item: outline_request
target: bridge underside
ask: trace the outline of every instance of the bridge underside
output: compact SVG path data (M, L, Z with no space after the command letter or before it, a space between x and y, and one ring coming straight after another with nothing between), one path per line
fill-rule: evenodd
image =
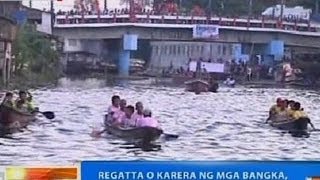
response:
M137 34L139 39L151 40L174 41L193 41L195 40L192 36L192 28L188 29L184 28L151 28L127 26L121 27L104 27L86 28L82 27L72 28L55 28L53 33L58 36L60 36L69 39L121 39L124 34ZM320 48L320 36L309 36L296 34L292 34L281 32L265 32L242 30L220 29L219 35L218 39L210 40L215 42L234 43L245 43L264 44L268 43L273 40L283 40L286 46L297 47ZM196 41L207 41L209 40L197 39Z

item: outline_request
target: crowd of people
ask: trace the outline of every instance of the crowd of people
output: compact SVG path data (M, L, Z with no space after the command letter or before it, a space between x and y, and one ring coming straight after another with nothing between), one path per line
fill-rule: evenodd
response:
M2 105L13 108L19 111L24 112L32 112L36 110L36 108L34 108L32 94L25 91L21 91L17 94L19 95L18 98L14 99L14 95L12 92L8 92L6 93L2 103Z
M152 117L152 113L150 109L145 109L142 102L136 102L135 107L131 105L127 105L127 103L125 99L121 99L119 98L121 97L116 95L112 97L111 102L112 103L108 109L108 114L107 114L105 123L113 126L120 127L130 128L131 127L151 127L160 129L159 123L156 119Z
M308 118L309 123L311 123L309 118L308 117L308 116L304 110L304 108L302 108L300 102L294 101L295 100L290 100L279 98L278 99L277 97L276 104L271 107L269 111L269 117L267 121L278 122L291 120L289 121L297 121Z

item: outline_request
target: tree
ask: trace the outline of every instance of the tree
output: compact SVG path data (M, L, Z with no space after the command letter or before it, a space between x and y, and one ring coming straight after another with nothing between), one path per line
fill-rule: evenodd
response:
M36 31L34 26L30 25L25 25L20 27L18 31L16 40L13 44L13 53L15 57L15 69L17 74L22 75L26 72L30 72L38 74L53 73L53 75L59 63L58 60L58 53L52 49L52 45L51 41L42 34Z

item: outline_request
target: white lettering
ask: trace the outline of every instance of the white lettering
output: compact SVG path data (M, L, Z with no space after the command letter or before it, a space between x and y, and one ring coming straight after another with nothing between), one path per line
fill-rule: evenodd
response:
M98 179L104 179L104 172L99 172Z
M148 172L146 175L147 178L149 179L153 179L154 177L154 173L152 172Z
M237 172L217 172L217 179L228 179L232 180L231 179L233 180L240 179L239 173Z
M253 180L257 179L274 180L286 180L287 178L284 174L283 172L243 172L242 177L245 180Z
M194 180L192 179L196 180L197 178L195 172L157 172L156 174L156 178L158 179L165 180L169 180L173 179L178 180Z
M143 173L141 172L99 172L98 177L99 180L121 180L132 179L136 180L144 179Z
M200 172L199 175L199 179L204 179L213 180L214 178L214 173L212 172Z

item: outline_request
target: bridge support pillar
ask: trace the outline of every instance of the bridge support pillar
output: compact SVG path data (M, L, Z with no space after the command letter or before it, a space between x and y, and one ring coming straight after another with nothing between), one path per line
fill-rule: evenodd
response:
M279 61L281 61L283 59L284 53L284 41L280 40L273 40L269 43L268 48L268 53L266 54L272 55L274 56L274 60Z
M123 36L122 45L119 52L119 59L118 68L118 72L120 76L129 76L130 62L130 57L131 51L133 51L137 50L137 42L138 36L136 35L130 34L126 34Z
M119 52L119 59L118 68L118 72L120 76L127 76L129 75L130 63L130 54L131 54L129 50L123 50Z

